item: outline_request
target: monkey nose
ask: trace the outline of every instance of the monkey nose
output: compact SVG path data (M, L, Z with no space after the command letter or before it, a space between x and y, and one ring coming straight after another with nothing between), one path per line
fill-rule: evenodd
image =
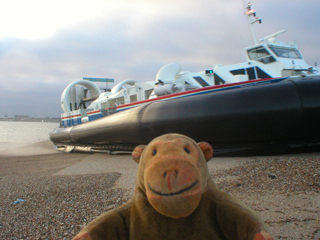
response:
M177 177L179 173L180 172L176 169L172 170L169 170L164 172L163 175L164 178L167 178L167 176L170 177Z
M179 171L176 169L172 170L166 171L163 173L163 176L165 180L169 191L171 191L174 185L175 184L179 174Z

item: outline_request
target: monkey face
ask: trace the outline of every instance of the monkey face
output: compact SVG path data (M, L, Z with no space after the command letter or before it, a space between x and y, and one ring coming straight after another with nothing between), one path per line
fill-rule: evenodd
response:
M198 206L206 183L206 179L202 179L203 173L203 166L207 160L203 154L203 149L211 151L210 159L213 152L211 146L206 143L201 143L200 148L195 142L188 138L175 135L164 136L167 137L160 137L151 142L143 151L143 182L148 200L154 209L163 215L173 218L179 218L189 216ZM134 153L138 155L141 150Z

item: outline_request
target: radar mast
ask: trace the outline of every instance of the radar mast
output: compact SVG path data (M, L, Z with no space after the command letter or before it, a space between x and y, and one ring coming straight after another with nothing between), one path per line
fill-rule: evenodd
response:
M257 39L253 28L253 24L258 22L260 25L262 22L262 21L258 16L257 18L256 13L252 8L252 6L250 2L248 2L245 6L245 1L244 4L245 9L246 7L246 12L245 12L247 16L248 21L252 35L254 42L254 44L258 44Z

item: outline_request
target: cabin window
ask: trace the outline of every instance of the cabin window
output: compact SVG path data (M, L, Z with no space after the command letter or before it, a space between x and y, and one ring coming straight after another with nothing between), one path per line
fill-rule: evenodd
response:
M199 77L192 77L203 87L209 86L209 85L203 78Z
M249 80L259 79L270 78L271 78L271 76L262 70L258 67L251 67L249 68L244 69L240 69L229 71L234 75L242 75L247 74L249 76Z
M238 69L236 70L231 70L230 73L232 73L234 75L245 75L246 73L245 74L245 69Z
M247 73L249 77L249 81L250 80L256 79L256 76L254 67L249 68L245 69L247 70Z
M149 99L150 96L153 90L154 89L148 89L150 90L146 90L145 93L145 99Z
M263 63L267 64L276 61L267 50L263 47L259 47L257 48L251 49L247 51L248 53L249 58L252 60L256 60Z
M261 58L268 56L270 56L269 52L263 47L258 47L260 48L256 48L254 49L248 50L248 54L250 58L251 59L253 60Z
M215 85L220 85L225 84L225 82L220 76L215 73L214 74L214 79Z
M231 70L230 73L232 73L234 75L248 75L250 81L251 80L256 79L256 75L254 67L249 67L251 68L241 69Z
M108 108L108 103L107 102L103 102L102 104L101 102L101 109L105 109Z
M124 98L125 97L121 97L114 99L116 100L116 104L119 105L121 105L125 103Z
M130 95L130 102L133 103L131 102L136 102L137 100L137 95L136 94L134 95Z
M109 99L107 103L106 109L107 108L112 108L116 106L116 100L114 99Z
M278 57L285 58L298 59L302 59L302 58L298 50L294 48L289 48L277 46L269 46L269 47Z
M258 67L256 67L257 72L259 80L260 79L270 78L272 77Z

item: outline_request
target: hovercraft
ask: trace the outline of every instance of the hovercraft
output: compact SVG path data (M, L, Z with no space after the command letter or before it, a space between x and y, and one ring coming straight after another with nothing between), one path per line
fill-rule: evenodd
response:
M109 91L107 87L101 90L93 81L112 82L110 78L84 78L68 85L61 95L61 105L64 112L61 116L61 126L50 133L50 139L58 149L69 151L75 150L90 151L131 151L137 144L146 144L155 137L167 133L177 133L184 134L198 141L207 141L219 152L249 152L253 150L260 154L273 154L277 149L282 151L291 148L320 145L320 68L308 65L302 57L295 43L284 43L277 40L278 35L285 31L281 31L262 39L254 45L245 49L247 62L226 66L219 64L197 73L182 71L180 65L176 63L166 65L159 70L154 81L141 82L131 79L120 82ZM250 20L254 13L249 4L247 14ZM256 18L251 23L257 22Z

